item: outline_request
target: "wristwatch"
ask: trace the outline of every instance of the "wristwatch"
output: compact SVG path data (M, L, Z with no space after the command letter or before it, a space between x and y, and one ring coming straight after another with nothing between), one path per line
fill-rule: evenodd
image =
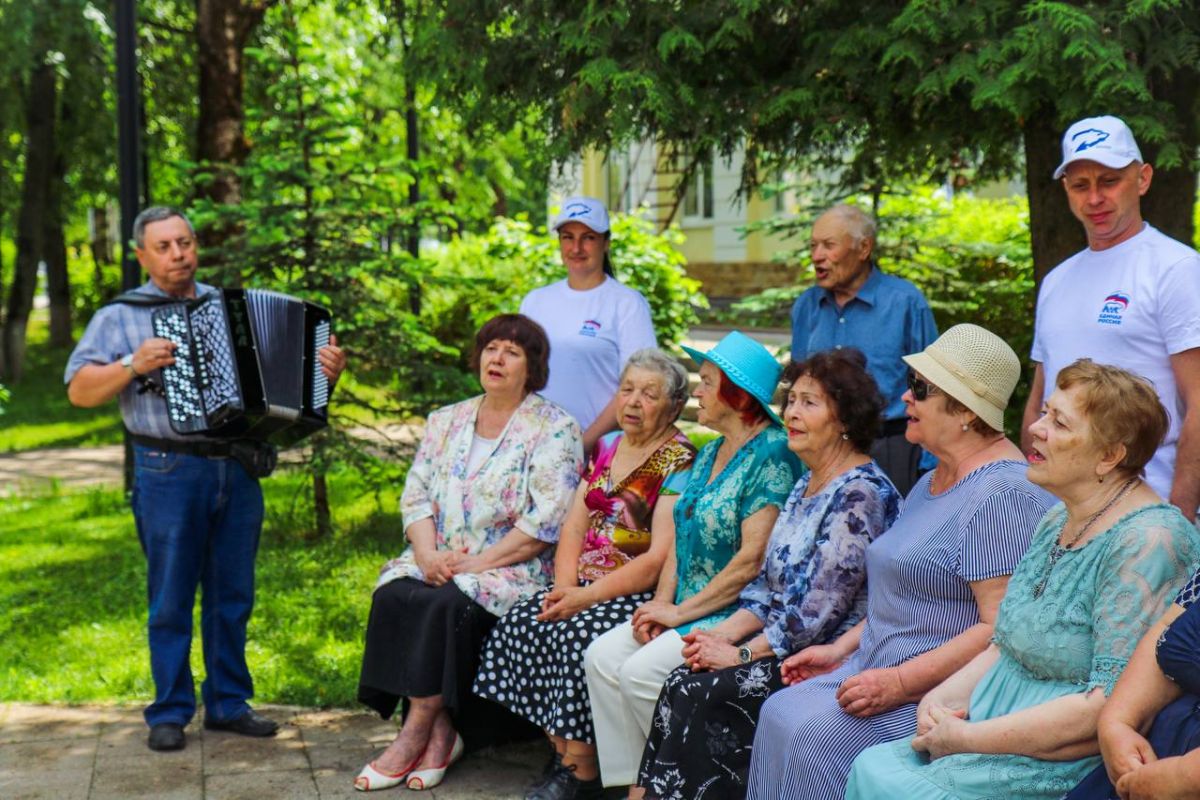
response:
M133 366L133 354L128 354L120 359L121 365L127 369L133 377L140 377L140 373L137 372Z
M747 644L739 647L737 652L739 661L742 664L747 664L753 660L753 656L751 648Z

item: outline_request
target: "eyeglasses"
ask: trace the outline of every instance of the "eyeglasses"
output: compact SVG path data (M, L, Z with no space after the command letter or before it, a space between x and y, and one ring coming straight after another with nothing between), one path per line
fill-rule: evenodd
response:
M941 392L936 386L916 376L914 372L910 371L907 376L907 385L915 400L920 401L926 400L929 395Z

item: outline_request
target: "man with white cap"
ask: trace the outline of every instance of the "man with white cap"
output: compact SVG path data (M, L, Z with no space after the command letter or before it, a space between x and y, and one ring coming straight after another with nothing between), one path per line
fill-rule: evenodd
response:
M1029 425L1039 417L1047 388L1053 389L1059 369L1082 357L1122 367L1152 380L1171 419L1168 433L1146 470L1146 481L1193 521L1200 502L1200 253L1143 222L1139 199L1149 190L1154 169L1144 161L1132 133L1123 121L1110 115L1080 120L1069 127L1062 140L1063 160L1053 177L1062 180L1070 208L1084 228L1089 247L1058 265L1044 278L1039 292L1032 353L1035 369L1023 423L1022 444L1027 450Z
M617 427L614 401L621 369L630 355L640 349L657 346L648 302L639 292L618 282L613 275L609 252L611 234L608 212L603 203L595 198L576 196L565 200L552 226L558 237L567 278L530 292L523 300L519 311L542 325L551 343L548 384L540 394L565 409L576 419L584 433L585 454L601 436Z

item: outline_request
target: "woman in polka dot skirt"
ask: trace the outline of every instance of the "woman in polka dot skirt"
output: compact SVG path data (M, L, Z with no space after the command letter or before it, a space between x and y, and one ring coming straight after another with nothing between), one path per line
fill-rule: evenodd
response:
M644 349L632 355L622 374L615 402L620 430L600 439L581 482L557 546L554 586L509 611L492 630L482 655L474 691L543 727L554 748L552 761L526 797L560 796L563 789L580 798L599 795L593 728L583 665L584 651L595 638L629 619L636 607L649 600L668 552L674 545L673 507L678 494L687 483L696 449L674 424L687 398L687 374L678 361L656 349Z

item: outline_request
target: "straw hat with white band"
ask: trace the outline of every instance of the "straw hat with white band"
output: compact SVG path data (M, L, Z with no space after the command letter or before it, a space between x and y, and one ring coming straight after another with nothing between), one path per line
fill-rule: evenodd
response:
M998 336L979 326L967 323L953 326L923 351L903 357L904 361L944 393L958 401L976 414L990 427L999 432L1004 431L1004 413L1021 373L1020 360L1008 344Z

